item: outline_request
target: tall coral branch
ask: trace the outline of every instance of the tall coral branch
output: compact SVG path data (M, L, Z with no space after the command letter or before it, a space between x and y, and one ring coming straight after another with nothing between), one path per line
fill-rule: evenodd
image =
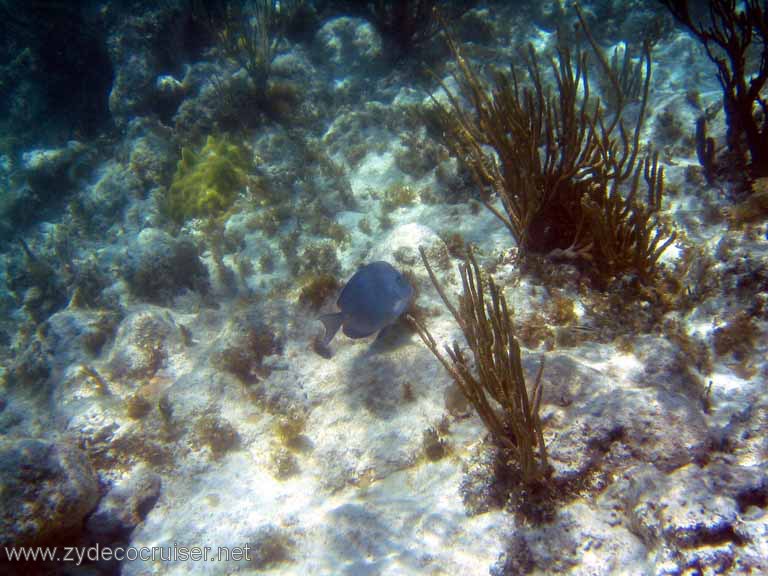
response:
M304 0L251 0L247 2L235 2L228 5L227 23L219 35L224 53L244 68L254 83L258 94L262 95L266 93L272 63L285 28L302 4Z
M471 352L476 373L470 368L471 364L457 343L445 347L445 356L441 353L436 342L426 327L413 318L410 318L424 343L447 370L476 411L495 440L504 448L512 452L519 465L524 482L531 482L545 476L549 469L539 413L541 401L543 362L540 367L530 397L522 369L520 347L514 335L506 298L491 278L488 282L489 301L478 265L470 246L464 264L460 268L463 290L458 309L450 301L437 280L422 247L420 253L431 280L444 303L461 328Z

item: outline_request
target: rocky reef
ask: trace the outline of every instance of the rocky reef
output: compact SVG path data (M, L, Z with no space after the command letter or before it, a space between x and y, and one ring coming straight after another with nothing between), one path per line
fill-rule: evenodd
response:
M576 10L557 2L439 1L401 2L164 2L156 6L103 0L76 9L35 1L15 15L2 3L0 97L11 112L0 124L0 508L3 574L496 574L768 574L768 242L764 175L735 137L718 73L675 2L582 2ZM318 354L322 314L333 313L344 285L362 265L384 260L397 269L414 290L404 317L367 339L336 335L331 358ZM7 556L33 549L147 550L155 559L95 556L80 561ZM62 111L60 99L86 61L95 74L82 107ZM88 24L63 60L54 60L38 35L50 35L52 49L72 38L61 22ZM179 548L207 550L206 562L178 557ZM35 9L50 5L49 24ZM712 16L692 11L700 27Z

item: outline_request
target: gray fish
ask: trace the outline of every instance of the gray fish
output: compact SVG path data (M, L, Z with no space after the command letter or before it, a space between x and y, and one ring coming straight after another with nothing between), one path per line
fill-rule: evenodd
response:
M344 287L337 301L340 312L324 315L319 318L325 326L325 336L316 346L316 351L325 357L330 357L328 346L341 326L345 335L354 339L367 337L394 323L407 309L413 296L413 288L404 276L387 262L377 261L366 265L357 270Z

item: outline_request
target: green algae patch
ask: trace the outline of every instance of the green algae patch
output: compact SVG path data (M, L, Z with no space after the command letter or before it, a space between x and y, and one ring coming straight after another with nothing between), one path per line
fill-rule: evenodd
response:
M248 172L253 166L252 156L249 150L244 146L233 143L225 136L216 136L210 135L202 148L196 152L187 147L183 147L174 177L165 197L164 210L167 216L180 225L190 218L209 218L218 216L230 208L241 191L245 188L248 181Z

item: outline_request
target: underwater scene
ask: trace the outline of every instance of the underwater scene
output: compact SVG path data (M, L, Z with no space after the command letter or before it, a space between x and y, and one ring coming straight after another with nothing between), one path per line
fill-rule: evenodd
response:
M164 0L6 1L0 8L0 574L81 576L282 575L376 576L655 575L768 574L768 3L763 0Z

